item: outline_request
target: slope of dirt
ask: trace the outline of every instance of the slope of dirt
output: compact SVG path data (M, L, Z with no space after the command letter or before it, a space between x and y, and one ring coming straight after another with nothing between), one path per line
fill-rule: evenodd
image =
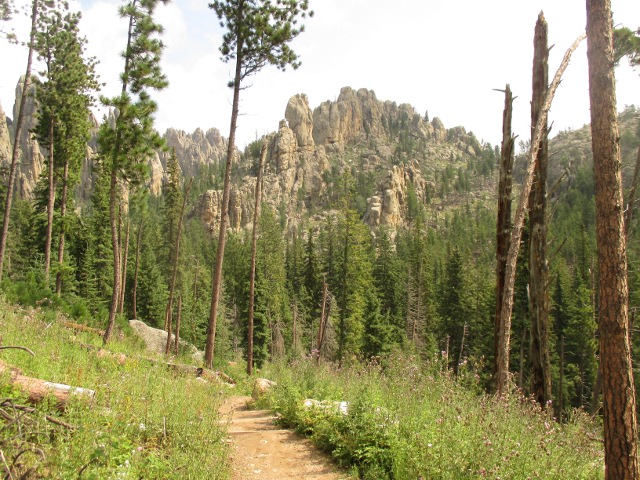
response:
M305 438L289 430L280 429L274 423L275 418L269 410L249 410L246 405L251 397L230 397L220 409L221 420L228 423L228 436L232 446L232 480L251 480L255 479L268 480L291 479L346 480L350 478L333 466L328 458L319 451Z

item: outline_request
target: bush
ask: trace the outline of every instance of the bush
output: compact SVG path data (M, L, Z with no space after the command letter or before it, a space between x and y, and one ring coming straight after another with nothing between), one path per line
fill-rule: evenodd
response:
M394 355L381 365L377 363L343 368L305 360L289 366L278 364L266 366L266 375L277 383L266 399L281 415L284 423L294 426L328 452L342 465L351 467L361 479L445 478L603 478L603 452L599 441L601 428L587 416L577 412L570 423L563 425L557 423L534 402L515 394L501 400L478 392L478 378L473 371L462 371L456 379L441 360L424 363L413 357ZM348 414L340 413L334 402L348 401ZM305 407L307 397L321 402Z

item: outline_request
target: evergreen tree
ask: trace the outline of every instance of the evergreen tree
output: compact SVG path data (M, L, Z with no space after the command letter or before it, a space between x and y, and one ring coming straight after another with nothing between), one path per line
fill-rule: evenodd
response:
M56 177L61 191L59 222L58 272L55 290L60 294L62 279L61 272L64 254L65 231L64 224L68 201L68 192L77 181L82 160L85 156L86 144L91 126L89 108L93 102L92 94L98 87L94 71L95 60L83 58L87 39L79 37L80 13L70 13L66 4L55 3L44 5L39 16L35 48L39 58L44 61L46 69L40 74L44 79L36 91L40 107L36 132L40 145L48 149L47 164L47 220L45 240L45 282L48 283L50 265L56 186Z
M4 208L2 230L0 234L0 280L2 279L10 219L10 215L14 192L14 186L17 168L19 152L19 141L14 141L4 204ZM36 33L37 31L37 20L39 9L39 0L33 0L32 5L30 38L28 46L28 53L26 71L20 101L17 118L15 119L14 138L16 139L20 138L24 117L27 96L30 89L32 61ZM3 16L7 16L7 11L9 7L3 6L2 10Z
M109 341L114 327L121 286L121 259L117 213L119 201L119 193L123 182L139 183L145 176L146 162L153 153L155 148L163 147L163 140L153 128L153 115L158 107L148 94L150 89L160 90L168 84L160 69L160 58L164 45L158 37L162 32L162 26L154 22L153 14L159 0L132 0L126 5L120 8L121 17L129 19L129 25L126 49L123 53L125 64L122 76L122 92L119 96L111 98L101 98L103 105L116 109L117 117L111 122L107 118L101 125L98 136L99 151L108 168L109 182L109 221L112 244L113 274L112 298L109 311L109 318L104 337L104 343Z
M212 367L214 352L218 306L222 279L222 267L226 240L227 212L230 188L231 165L235 147L235 139L239 106L239 98L242 82L248 77L256 73L266 65L271 64L284 71L288 65L295 69L300 65L297 56L288 44L303 31L305 27L295 28L298 17L305 18L308 10L308 0L295 0L279 1L274 4L269 1L255 0L215 0L210 5L220 21L220 25L227 30L223 37L223 42L220 51L224 62L235 61L234 79L228 84L234 90L231 118L231 123L225 169L217 253L212 283L212 297L205 355L205 365Z

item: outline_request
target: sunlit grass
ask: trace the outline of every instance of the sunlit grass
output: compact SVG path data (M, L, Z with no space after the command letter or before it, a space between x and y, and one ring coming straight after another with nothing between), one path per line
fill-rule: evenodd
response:
M438 361L426 364L405 356L394 356L380 365L376 364L338 369L333 365L302 361L292 366L271 365L266 374L278 383L266 401L283 415L283 420L308 435L342 464L351 466L362 479L435 479L486 478L521 479L534 478L561 479L603 479L603 457L600 426L586 415L576 412L569 424L559 425L534 403L515 394L501 400L482 394L471 371L457 378ZM305 398L349 402L349 415L340 414L336 407L327 406L307 408L302 404Z
M127 356L125 361L118 355L99 356L96 349L87 349L85 345L101 346L101 339L87 333L78 333L64 328L56 313L15 307L0 299L0 329L3 345L18 345L27 347L35 352L34 358L20 350L0 350L0 359L7 364L21 368L26 375L51 381L95 390L96 394L93 400L74 398L62 413L52 404L39 405L37 412L12 423L0 417L0 448L9 467L18 456L17 464L22 464L22 472L33 467L38 478L129 479L229 479L228 453L217 412L224 393L221 386L177 374L164 366L162 362L150 362L141 357L137 342L127 338L113 341L108 347ZM24 394L9 387L5 377L1 395L18 404L24 403ZM75 427L71 429L52 424L44 418L44 413L58 418Z

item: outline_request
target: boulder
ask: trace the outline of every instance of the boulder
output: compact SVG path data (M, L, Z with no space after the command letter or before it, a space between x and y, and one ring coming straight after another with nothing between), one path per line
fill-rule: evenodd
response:
M257 400L268 392L269 389L277 385L277 383L273 381L266 379L262 378L258 378L254 381L254 385L252 395L253 400Z
M143 322L138 320L130 320L129 324L137 336L142 339L148 351L163 355L165 352L167 337L167 332L163 330L154 328L149 326ZM180 345L181 349L186 349L190 351L193 361L198 364L202 363L203 359L203 353L199 351L192 345L186 342L180 340ZM174 337L172 334L172 346L174 343Z

